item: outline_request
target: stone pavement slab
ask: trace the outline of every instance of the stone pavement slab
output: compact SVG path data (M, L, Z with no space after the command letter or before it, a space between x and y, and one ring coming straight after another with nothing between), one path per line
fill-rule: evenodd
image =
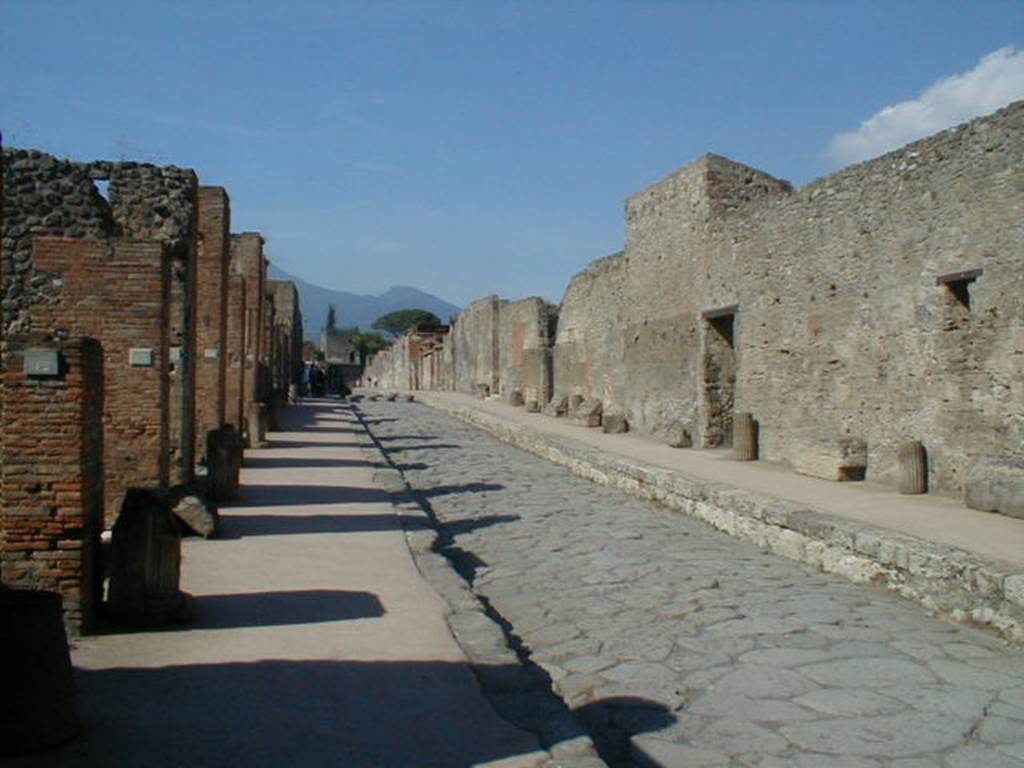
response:
M735 462L723 451L676 449L633 434L610 435L540 414L531 414L501 402L447 392L415 392L416 399L488 431L503 440L567 466L580 475L662 503L700 519L721 530L764 546L775 552L859 582L878 583L957 620L986 625L1010 640L1024 644L1024 520L971 510L956 501L938 496L904 496L891 489L869 483L837 483L798 475L770 462Z
M378 456L358 421L335 401L320 400L287 409L283 431L270 434L271 448L246 453L241 501L222 509L222 539L184 541L183 588L195 596L196 619L191 626L155 632L116 633L84 638L73 648L79 712L86 728L82 738L60 749L5 762L11 766L347 766L537 766L550 761L534 736L502 720L483 697L470 663L446 624L448 606L417 572L388 492L374 483Z
M521 653L547 673L556 692L589 728L607 760L659 766L935 766L939 768L1024 765L1024 654L991 634L944 620L878 586L850 582L714 530L697 520L606 486L579 479L566 468L521 451L437 410L411 402L362 402L358 406L379 445L434 518L443 550L487 605Z

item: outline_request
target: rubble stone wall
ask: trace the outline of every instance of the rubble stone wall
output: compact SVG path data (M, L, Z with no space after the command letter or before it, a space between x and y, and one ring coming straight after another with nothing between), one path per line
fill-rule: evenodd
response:
M73 635L90 629L100 597L100 576L97 561L100 532L103 526L103 354L99 343L94 339L72 338L56 341L42 334L8 336L3 386L5 401L0 427L5 458L0 467L0 523L3 545L0 549L0 579L7 587L56 591L62 595L67 627ZM36 378L25 373L24 356L26 349L51 349L59 354L59 374Z
M84 336L99 339L103 347L103 408L106 523L113 522L127 487L169 483L170 442L168 308L170 301L170 260L162 245L154 242L102 241L37 237L32 258L40 271L49 274L55 296L30 308L31 326L51 337Z
M278 350L275 360L273 383L274 388L287 391L290 385L301 386L302 374L302 319L298 292L295 284L289 281L276 281L270 280L268 290L272 298Z

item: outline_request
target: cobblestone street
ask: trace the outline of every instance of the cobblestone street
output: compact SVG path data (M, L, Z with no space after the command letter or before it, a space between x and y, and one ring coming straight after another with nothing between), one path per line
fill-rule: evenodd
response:
M611 702L590 719L599 737L616 731L631 734L635 760L670 766L971 767L1024 766L1024 655L988 634L929 616L923 608L876 588L852 584L757 549L655 505L574 477L568 470L504 444L452 418L415 403L363 402L358 407L377 441L434 513L449 555L532 660L549 673L557 692L573 710L601 701Z

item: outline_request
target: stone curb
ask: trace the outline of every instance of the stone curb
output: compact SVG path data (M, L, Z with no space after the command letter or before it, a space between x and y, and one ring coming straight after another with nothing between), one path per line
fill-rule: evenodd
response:
M508 443L569 468L574 474L688 514L730 535L750 541L768 550L856 582L880 585L956 621L992 630L1014 644L1024 645L1024 574L1001 562L897 532L839 518L817 510L762 494L692 477L678 471L611 454L576 440L546 435L488 413L452 403L427 391L418 391L416 400L483 430Z
M366 459L382 464L373 474L374 483L387 492L401 524L415 565L421 574L447 604L449 609L446 621L456 641L470 660L478 682L498 714L518 727L534 732L542 742L550 745L539 757L539 768L607 768L607 764L598 757L593 741L569 715L546 722L538 732L535 722L529 727L517 721L513 713L530 706L532 700L540 691L555 696L546 677L523 665L515 651L509 647L504 631L489 615L478 597L445 557L436 551L439 536L428 513L420 503L400 471L391 465L357 408L352 408L374 443L363 448Z

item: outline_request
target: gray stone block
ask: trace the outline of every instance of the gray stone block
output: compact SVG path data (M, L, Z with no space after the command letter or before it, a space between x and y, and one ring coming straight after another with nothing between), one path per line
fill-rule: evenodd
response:
M615 407L610 407L602 412L601 423L603 432L609 434L615 434L624 433L629 430L629 425L624 413L621 408Z
M219 528L219 511L215 502L201 493L196 487L189 485L182 485L171 488L167 493L165 499L169 507L186 531L205 538L210 538L216 535Z
M996 512L1013 517L1024 518L1024 457L1007 457L980 462L968 474L965 484L965 504L971 508L984 511Z
M557 417L566 417L569 407L569 398L566 396L556 396L543 408L543 412L547 415Z
M535 400L528 400L525 404L525 410L530 413L539 413L541 410L540 404Z
M520 407L525 404L525 400L523 394L520 390L512 390L509 395L509 403L513 406Z
M867 446L863 439L852 437L812 437L801 440L793 465L797 473L834 481L856 481L864 479L867 465Z
M592 427L597 427L601 426L603 410L603 405L601 401L595 398L586 398L580 402L576 408L572 410L572 416L573 422L583 426Z

